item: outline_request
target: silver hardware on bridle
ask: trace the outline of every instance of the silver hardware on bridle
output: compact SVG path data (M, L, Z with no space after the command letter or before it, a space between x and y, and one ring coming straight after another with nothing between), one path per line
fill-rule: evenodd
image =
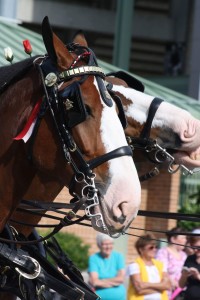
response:
M75 193L73 194L80 200L84 198L85 198L85 206L86 204L85 210L85 214L89 219L95 218L96 224L97 227L102 228L105 233L109 234L109 232L107 226L106 226L101 212L97 213L91 212L94 211L95 206L100 206L99 198L97 192L98 194L98 191L95 185L95 181L94 180L96 176L95 174L90 178L89 179L89 184L85 178L84 174L81 174L84 176L80 179L82 180L74 178L76 181L80 183L80 182L85 183L84 187L82 189L81 193L81 197ZM88 203L89 201L89 205Z
M181 164L177 165L176 168L174 168L175 164L175 158L170 154L163 148L158 144L156 140L155 139L153 146L148 146L145 148L146 152L156 151L155 152L155 160L159 163L163 162L163 160L159 159L160 156L164 157L167 162L168 160L169 165L168 166L168 172L172 174L176 173L180 168L181 170L183 175L185 175L185 176L194 174L194 170L190 170L185 166Z
M23 256L28 258L33 262L35 266L35 270L33 274L29 274L24 272L25 271L20 270L17 266L15 269L22 277L32 280L36 278L40 275L41 269L41 267L38 261L32 257L24 255Z

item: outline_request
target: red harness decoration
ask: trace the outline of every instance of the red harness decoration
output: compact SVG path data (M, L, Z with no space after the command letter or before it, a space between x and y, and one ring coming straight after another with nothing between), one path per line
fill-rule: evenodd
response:
M26 143L31 136L34 129L34 128L37 118L41 105L42 101L42 97L36 104L31 113L24 128L23 129L14 139L15 140L22 140Z

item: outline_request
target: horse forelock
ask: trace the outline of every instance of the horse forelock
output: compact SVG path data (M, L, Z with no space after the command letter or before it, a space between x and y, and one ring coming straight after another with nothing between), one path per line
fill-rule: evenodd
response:
M37 56L33 57L31 57L22 61L18 62L8 66L4 66L0 68L0 93L1 93L6 90L9 86L17 81L22 78L22 76L28 72L31 68L32 67Z

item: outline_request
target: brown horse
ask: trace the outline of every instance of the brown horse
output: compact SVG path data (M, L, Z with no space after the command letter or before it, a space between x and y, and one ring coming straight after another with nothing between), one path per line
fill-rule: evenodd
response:
M66 161L60 140L64 138L58 134L49 109L44 115L33 140L33 146L29 141L25 144L21 141L14 140L26 123L28 118L36 103L44 94L44 90L39 72L35 66L31 67L27 73L16 80L1 93L0 111L1 123L0 176L1 184L0 188L1 200L0 205L1 231L20 201L26 194L38 171L47 183L56 182L56 194L62 185L69 186L74 172L71 161L75 161L78 169L81 165L72 146L77 144L86 161L91 161L91 169L95 167L95 182L98 182L98 197L102 199L100 211L103 213L106 226L111 233L119 232L125 229L136 215L140 201L140 186L135 168L131 158L124 133L111 98L106 98L101 89L103 85L102 75L98 67L81 69L82 65L87 66L88 57L92 54L85 50L85 41L82 41L79 51L83 51L83 55L73 52L73 48L68 50L55 34L52 35L47 26L47 22L43 22L43 38L53 65L60 73L60 78L64 75L66 82L55 83L63 93L61 97L70 97L74 89L78 89L76 96L79 102L84 101L84 112L87 116L84 122L73 124L72 117L68 119L70 133L74 140L70 144L71 158ZM106 230L97 225L96 217L99 213L99 206L95 206L92 221L95 228L99 230ZM21 63L2 69L2 72L12 72L16 66L22 67ZM93 162L93 158L100 158L105 154L109 154L100 161ZM32 160L31 164L27 157L31 150ZM70 91L64 91L70 86ZM60 134L67 135L67 131ZM87 164L80 167L87 168ZM83 118L79 114L77 118ZM68 68L71 73L67 74ZM48 70L44 72L53 73ZM76 117L76 110L73 116ZM121 217L123 214L123 223ZM115 131L117 128L117 136Z
M200 129L200 121L195 119L187 112L168 103L160 103L153 120L151 124L151 138L159 143L160 147L170 150L175 150L173 163L184 165L190 168L199 167L200 164L198 160L193 158L198 158L199 144L199 140L197 139ZM109 82L113 82L112 91L119 96L123 104L124 109L128 122L128 126L125 130L126 134L131 137L139 137L141 133L148 116L149 108L154 98L154 97L145 94L128 87L125 82L116 78L109 77L105 79ZM26 199L40 199L43 201L52 201L63 187L56 182L47 182L43 173L38 172L33 181L26 195ZM24 215L18 212L14 217L18 220L29 223L36 224L39 222L40 217L36 216L31 216L31 222L29 221L30 215ZM15 225L19 231L27 235L30 233L30 227ZM167 111L172 112L176 115L176 118L169 118L169 114L164 113ZM134 153L134 160L139 160L138 156ZM181 160L178 158L183 157Z
M170 152L169 156L163 160L168 160L169 171L173 174L173 165L175 164L192 169L200 166L198 158L200 146L200 141L198 137L200 133L200 121L194 118L186 111L166 102L162 102L155 113L154 119L150 125L150 137L153 141L157 141L158 147L154 149L162 154L162 148ZM125 131L126 135L132 138L139 138L148 116L150 106L154 98L154 97L141 92L127 86L126 82L120 79L112 77L106 77L106 81L112 83L112 92L119 96L122 102L127 119L128 125ZM45 175L38 173L24 198L31 200L36 199L44 201L52 201L57 195L63 187L63 186L55 182L50 185L45 179ZM26 223L37 224L41 218L37 216L32 216L29 222L30 215L17 212L13 217L13 219L20 220ZM26 235L30 234L31 228L23 225L14 224L18 230ZM134 161L137 162L144 159L145 150L141 155L141 148L137 151L134 150ZM173 112L173 114L165 113L167 112ZM172 117L176 114L176 118Z
M105 88L103 71L97 66L93 52L88 48L85 40L80 38L79 45L71 44L66 48L59 38L51 30L47 18L45 18L42 26L43 36L48 56L31 59L1 69L0 74L3 81L1 89L0 112L0 134L1 138L0 155L0 193L1 197L0 206L0 231L2 230L19 204L20 200L29 195L29 199L53 200L63 186L72 186L72 190L81 201L88 201L88 187L90 190L90 206L87 210L87 214L91 219L94 228L112 235L124 231L135 217L139 208L140 200L140 183L122 127L112 100ZM27 139L27 133L31 137L25 144L20 138ZM34 121L29 118L37 111ZM29 131L23 132L29 125Z

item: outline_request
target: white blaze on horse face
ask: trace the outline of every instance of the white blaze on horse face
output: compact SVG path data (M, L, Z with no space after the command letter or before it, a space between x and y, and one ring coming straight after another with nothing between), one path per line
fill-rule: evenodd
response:
M157 137L159 142L162 147L170 149L177 150L174 156L176 164L182 164L189 168L200 167L200 121L196 119L189 113L185 110L175 106L175 105L166 102L162 102L157 111L153 120L152 124L152 128L157 127L161 129L160 136ZM145 124L148 114L149 107L152 101L156 97L153 97L135 90L131 88L127 88L123 86L119 85L113 85L113 91L118 92L133 103L125 105L125 112L126 116L131 118L135 120L141 124ZM177 144L176 140L176 134L179 139ZM164 138L162 141L162 136Z
M141 199L141 188L137 172L133 160L131 156L122 156L108 161L108 168L107 181L105 184L105 189L103 193L104 198L101 206L104 219L108 228L112 228L112 231L119 231L129 225L132 220L136 217L139 207ZM107 106L101 98L102 105L103 107L101 119L101 138L107 153L120 147L127 146L127 143L123 129L115 109L115 104L111 107ZM116 219L121 217L125 217L123 222L116 221ZM95 79L94 83L99 92L98 86ZM101 99L100 93L99 96Z
M111 89L115 92L118 92L123 95L123 96L129 100L131 100L132 103L126 106L125 108L125 112L126 116L131 118L140 123L140 124L144 124L146 122L148 110L151 103L154 98L153 96L147 95L141 92L139 92L131 88L127 88L121 85L113 85L113 89Z

